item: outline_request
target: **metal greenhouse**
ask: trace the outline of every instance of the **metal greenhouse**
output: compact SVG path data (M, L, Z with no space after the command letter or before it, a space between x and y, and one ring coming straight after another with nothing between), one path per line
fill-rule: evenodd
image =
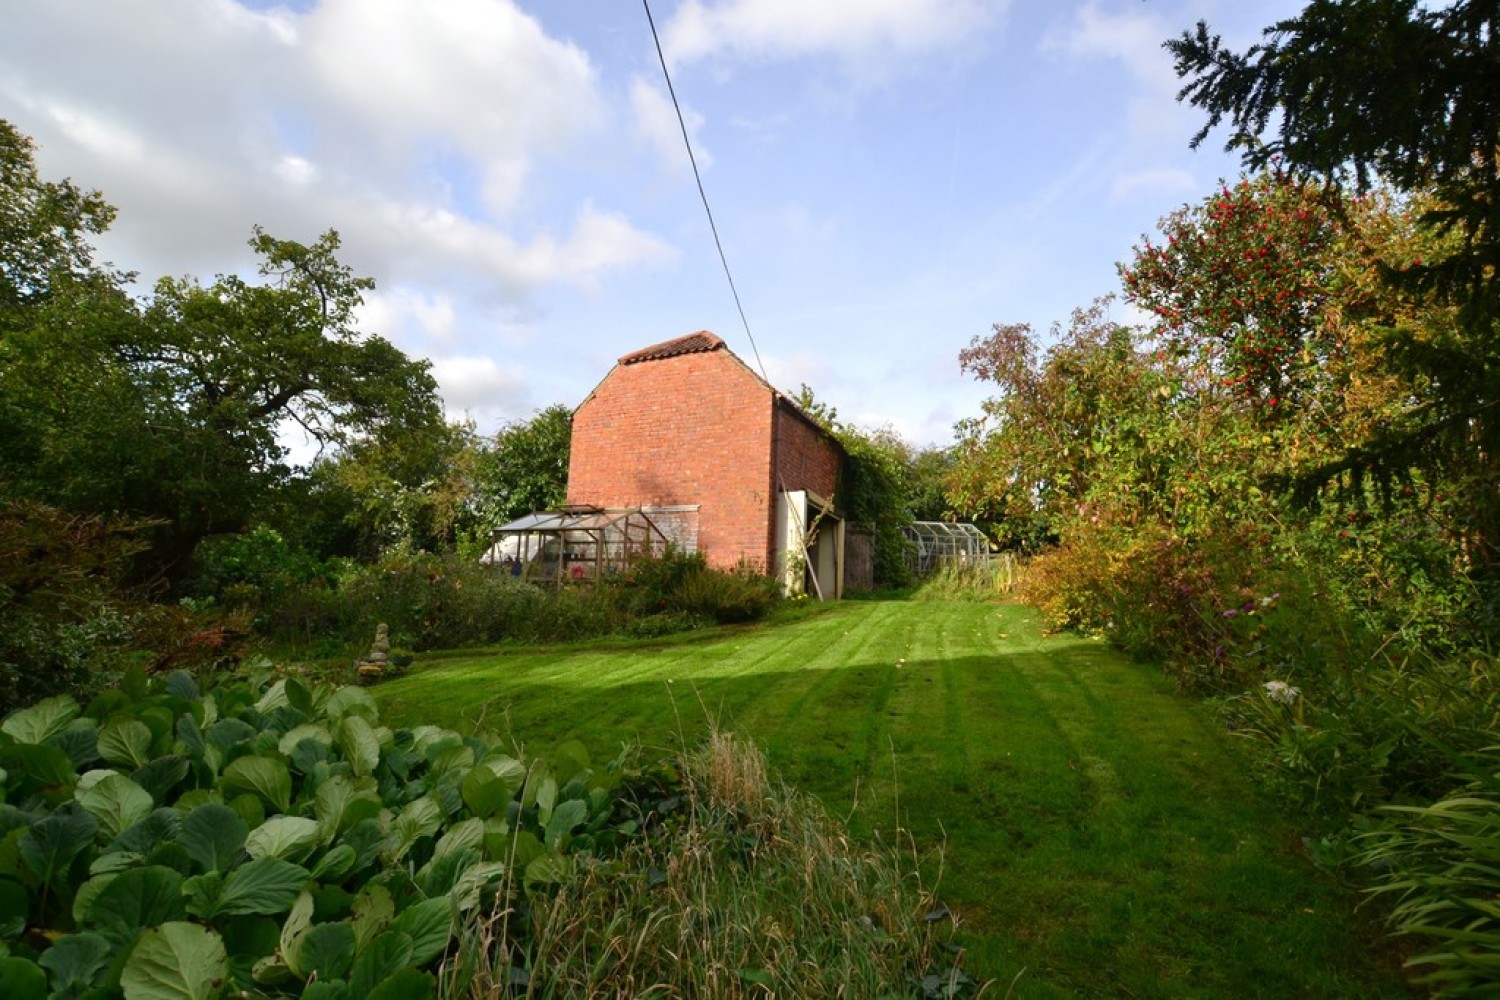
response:
M547 583L586 582L621 573L636 559L666 551L667 539L651 518L639 509L605 509L577 506L530 514L493 530L491 546L480 561L502 569L519 578Z
M975 524L931 521L916 521L903 526L901 531L911 544L907 551L908 568L916 575L924 576L948 563L981 564L990 559L990 540Z

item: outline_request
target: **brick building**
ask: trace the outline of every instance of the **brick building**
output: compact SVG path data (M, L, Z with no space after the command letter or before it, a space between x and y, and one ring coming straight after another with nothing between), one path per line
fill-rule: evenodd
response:
M731 568L744 560L784 579L789 590L827 598L840 596L844 588L846 526L835 510L843 452L836 440L730 351L718 336L702 331L625 354L574 412L568 488L568 504L643 509L670 539L689 551L701 551L712 565Z

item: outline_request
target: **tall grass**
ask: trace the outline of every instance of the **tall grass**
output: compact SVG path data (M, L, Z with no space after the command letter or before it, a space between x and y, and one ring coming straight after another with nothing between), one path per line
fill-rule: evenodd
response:
M993 600L1010 596L1018 581L1019 567L1017 558L1013 553L1005 552L981 561L967 562L947 561L921 580L914 596L922 600Z
M443 982L444 995L482 1000L501 997L646 998L876 997L926 995L956 998L978 994L941 945L941 931L952 926L935 918L933 897L916 876L919 859L891 848L857 846L816 802L771 777L761 751L729 733L715 730L702 747L680 759L680 807L646 826L646 834L617 860L587 862L555 893L510 903L468 927L459 953L472 960L451 965Z
M1420 975L1416 981L1432 988L1434 997L1494 996L1500 993L1500 855L1500 777L1493 749L1484 762L1487 771L1467 786L1427 806L1389 806L1381 812L1392 822L1365 835L1360 860L1378 879L1373 891L1393 904L1388 919L1392 932L1425 941L1427 947L1405 963Z

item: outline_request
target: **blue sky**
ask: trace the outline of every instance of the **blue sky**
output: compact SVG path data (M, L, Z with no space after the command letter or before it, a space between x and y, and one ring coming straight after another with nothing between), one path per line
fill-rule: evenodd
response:
M484 431L553 403L577 404L621 353L705 328L755 363L708 232L641 4L630 0L253 0L13 0L0 39L0 113L38 140L43 173L101 189L120 211L101 256L145 275L251 272L250 227L302 241L338 228L349 264L378 281L362 321L412 355L430 359L451 414L471 416ZM1241 46L1301 4L1223 0L654 0L652 5L735 280L771 382L790 392L805 381L846 420L893 427L916 444L947 444L954 421L974 414L986 390L959 374L956 352L996 322L1028 321L1040 329L1116 286L1115 265L1165 215L1238 171L1213 138L1195 153L1187 145L1200 120L1173 100L1178 85L1161 42L1202 19Z

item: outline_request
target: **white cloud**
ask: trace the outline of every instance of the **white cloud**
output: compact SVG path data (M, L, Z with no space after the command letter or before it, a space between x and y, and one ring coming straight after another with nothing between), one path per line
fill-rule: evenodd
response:
M1069 55L1090 57L1101 56L1116 60L1125 66L1133 77L1157 91L1175 92L1177 86L1170 56L1163 47L1163 41L1174 33L1170 24L1152 13L1135 10L1114 13L1103 11L1096 0L1091 0L1077 9L1071 21L1064 27L1055 29L1044 39L1043 48L1063 51Z
M654 148L665 164L684 170L689 168L689 162L682 138L682 126L668 94L663 88L637 75L630 83L630 99L636 133ZM708 168L714 160L698 136L706 119L690 107L683 106L683 115L692 143L694 155L700 168Z
M481 159L529 158L539 151L557 152L603 118L603 104L595 88L595 71L587 55L575 45L548 37L538 21L507 0L433 0L418 4L403 0L324 0L305 16L303 32L307 63L325 92L386 143L437 140Z
M963 45L995 21L1007 4L978 0L738 0L686 0L663 31L663 47L672 63L688 63L720 55L743 60L769 60L828 55L868 68L879 61L914 57Z
M531 396L525 376L521 371L502 366L488 356L447 356L433 359L432 370L450 418L472 417L483 428L527 414L531 407Z
M1042 50L1062 53L1081 61L1109 60L1124 69L1134 90L1127 103L1126 124L1133 141L1141 145L1180 144L1182 134L1191 134L1188 124L1194 116L1176 104L1175 96L1179 86L1171 57L1162 43L1175 33L1174 24L1155 13L1136 9L1105 11L1097 0L1090 0L1077 8L1068 22L1054 27L1043 40Z
M295 186L304 186L311 183L316 179L317 171L315 166L305 158L291 154L285 154L279 158L273 168L276 177L287 184Z
M488 299L520 299L555 281L587 287L606 272L670 259L671 248L620 213L581 202L532 207L529 187L543 165L576 152L607 124L595 68L582 48L550 35L512 0L322 0L301 10L252 11L231 0L18 0L0 37L0 102L18 111L7 116L39 141L42 172L99 188L120 211L114 230L100 241L103 256L148 275L245 271L252 264L244 242L257 222L283 238L310 240L327 227L341 230L348 262L390 288L419 281L483 288Z

